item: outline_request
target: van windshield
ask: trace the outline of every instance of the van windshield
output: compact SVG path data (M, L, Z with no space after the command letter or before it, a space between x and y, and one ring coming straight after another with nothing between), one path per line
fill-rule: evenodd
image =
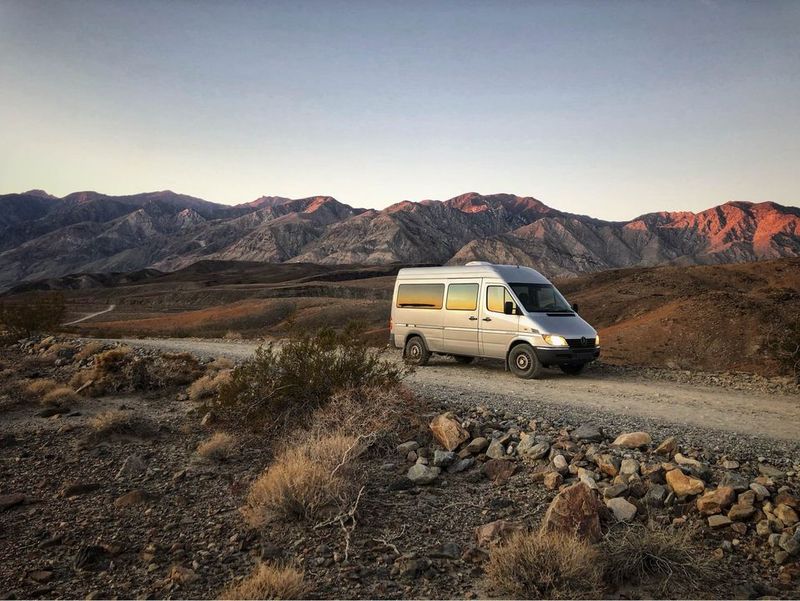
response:
M553 285L549 284L515 283L511 283L510 286L520 301L527 312L573 312L570 305Z

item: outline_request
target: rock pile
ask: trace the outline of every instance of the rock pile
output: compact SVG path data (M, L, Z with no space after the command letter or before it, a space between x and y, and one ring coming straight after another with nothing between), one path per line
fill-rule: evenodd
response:
M719 553L730 553L738 549L780 565L800 561L800 501L798 472L800 467L788 461L778 467L755 458L719 456L709 449L683 448L677 436L654 442L648 432L604 432L590 423L558 428L552 424L507 414L501 415L481 405L462 417L449 412L438 415L429 423L434 444L427 448L421 440L407 441L396 448L409 464L404 486L431 485L456 473L473 470L499 484L512 477L523 478L557 493L543 518L542 529L574 532L594 542L602 536L601 524L653 520L665 526L695 528L717 539ZM478 536L484 539L493 537L482 530Z

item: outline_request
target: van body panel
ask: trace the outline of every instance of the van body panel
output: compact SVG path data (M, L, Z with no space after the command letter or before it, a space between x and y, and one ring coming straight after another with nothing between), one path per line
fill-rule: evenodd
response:
M601 350L595 344L596 331L575 312L563 310L559 312L528 311L515 293L512 284L535 284L549 289L553 285L534 269L510 265L471 264L464 266L452 266L401 269L398 273L392 303L390 342L398 348L404 348L409 336L417 335L422 337L429 351L436 353L505 359L511 347L520 340L530 344L543 365L570 365L587 363L597 358ZM567 339L568 347L556 347L548 344L544 335L556 335ZM505 304L511 301L515 314L505 314ZM530 300L533 288L519 287ZM431 292L441 288L441 298ZM562 308L564 304L563 298L559 296ZM400 286L408 286L399 293Z

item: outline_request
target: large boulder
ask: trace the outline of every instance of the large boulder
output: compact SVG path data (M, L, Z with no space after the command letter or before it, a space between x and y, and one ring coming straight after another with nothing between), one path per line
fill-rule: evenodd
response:
M434 437L441 446L449 451L454 451L457 447L470 438L469 433L450 412L436 416L430 423L430 428Z
M578 482L560 492L553 500L548 508L543 520L541 529L545 532L559 532L574 535L592 542L597 542L601 539L600 518L601 506L593 490L585 482Z

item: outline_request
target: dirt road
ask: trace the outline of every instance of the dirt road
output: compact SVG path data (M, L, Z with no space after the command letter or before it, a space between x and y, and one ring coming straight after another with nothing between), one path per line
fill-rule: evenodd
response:
M87 321L95 317L108 313L112 311L116 308L116 304L112 304L105 309L97 312L91 313L82 317L66 323L61 325L67 326L74 325L82 322Z
M602 369L589 370L581 376L571 378L554 370L541 380L520 380L505 372L500 362L480 361L473 365L460 365L447 358L434 358L428 366L418 369L406 379L408 384L413 389L449 394L473 403L504 397L514 401L515 407L527 404L543 406L556 411L561 407L615 415L636 417L666 423L690 425L695 428L739 433L755 437L797 442L800 438L800 397L731 390L719 387L699 386L624 376ZM246 358L258 347L254 343L181 339L124 339L118 341L130 345L174 351L188 351L203 356L228 356L232 358ZM393 360L400 361L400 352L387 353Z

